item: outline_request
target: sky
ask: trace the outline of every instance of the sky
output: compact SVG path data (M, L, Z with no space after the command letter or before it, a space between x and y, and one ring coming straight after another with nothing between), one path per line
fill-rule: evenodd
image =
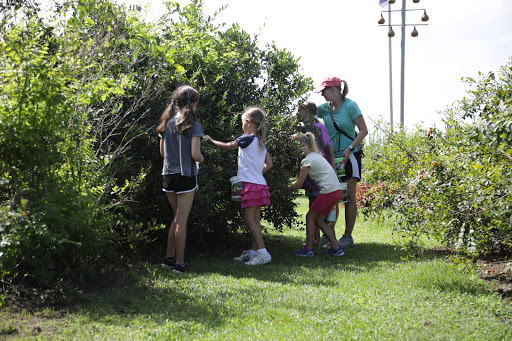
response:
M301 61L302 74L313 79L316 88L325 76L336 76L346 81L349 88L348 97L358 104L368 125L373 127L373 121L383 120L390 123L390 69L388 28L377 24L382 11L388 9L379 6L379 0L319 0L314 2L295 0L204 0L205 14L210 16L223 5L228 4L227 8L218 15L216 22L231 24L235 22L251 35L258 34L261 45L274 41L279 48L288 50ZM424 127L442 127L442 117L440 113L465 96L470 86L462 81L463 77L477 77L479 72L486 73L498 70L512 58L512 0L482 0L421 0L418 4L408 0L397 0L390 8L397 11L392 13L392 25L401 25L401 13L402 1L406 1L406 17L406 25L425 24L421 20L424 8L430 19L427 26L416 26L419 34L415 39L411 35L413 26L406 26L405 32L404 87L404 124L408 129L418 125ZM401 73L401 27L394 26L395 36L392 40L393 120L395 124L400 122ZM162 0L116 0L121 3L149 5L148 19L157 18L164 8ZM324 100L320 95L312 93L309 99L320 105ZM382 13L388 25L388 13ZM177 1L184 5L188 1Z

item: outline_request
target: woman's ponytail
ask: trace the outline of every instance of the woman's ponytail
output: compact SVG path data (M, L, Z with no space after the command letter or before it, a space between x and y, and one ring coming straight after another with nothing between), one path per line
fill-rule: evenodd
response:
M347 82L345 80L341 80L341 81L343 84L343 91L341 91L341 95L342 101L345 101L345 99L347 95L349 90L348 87Z

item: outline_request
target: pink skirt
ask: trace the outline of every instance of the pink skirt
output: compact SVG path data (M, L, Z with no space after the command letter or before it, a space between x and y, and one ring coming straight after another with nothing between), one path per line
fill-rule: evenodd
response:
M258 207L270 205L270 196L269 189L267 185L256 184L247 182L244 182L243 188L241 192L242 200L241 204L241 208L250 207Z

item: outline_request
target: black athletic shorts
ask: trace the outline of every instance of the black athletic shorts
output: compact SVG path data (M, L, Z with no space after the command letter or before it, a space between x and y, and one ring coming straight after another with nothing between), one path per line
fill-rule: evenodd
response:
M352 153L349 159L345 165L345 176L342 177L341 180L343 182L353 177L357 178L359 182L361 179L361 164L362 166L361 158L361 154L359 150L358 152Z
M168 174L163 176L163 192L174 192L177 194L185 193L195 191L197 188L197 176L190 177L184 176L180 174Z

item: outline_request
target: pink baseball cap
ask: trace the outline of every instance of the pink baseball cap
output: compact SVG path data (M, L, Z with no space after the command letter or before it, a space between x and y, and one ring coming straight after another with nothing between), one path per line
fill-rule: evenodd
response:
M315 90L315 93L320 93L327 87L341 86L341 82L340 78L333 76L328 76L323 79L320 87Z

